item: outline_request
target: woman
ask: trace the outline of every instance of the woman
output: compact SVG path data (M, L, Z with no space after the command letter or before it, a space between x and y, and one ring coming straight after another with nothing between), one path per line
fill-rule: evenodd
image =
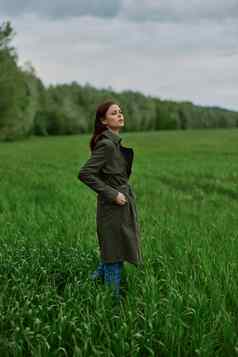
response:
M106 284L113 284L116 297L121 298L120 283L124 260L137 266L142 262L139 246L139 227L137 217L137 211L135 203L135 195L128 182L131 172L134 153L132 148L126 148L121 145L122 138L119 135L119 131L124 125L124 117L118 104L112 101L108 101L101 104L96 111L96 115L94 132L90 142L91 156L79 171L78 178L97 193L97 212L96 216L97 230L101 259L101 262L96 270L92 275L93 280L100 276Z

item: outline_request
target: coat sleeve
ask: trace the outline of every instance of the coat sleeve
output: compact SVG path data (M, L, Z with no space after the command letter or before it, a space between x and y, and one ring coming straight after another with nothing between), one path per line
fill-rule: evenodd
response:
M107 142L103 141L98 141L95 146L91 154L91 156L81 168L78 175L78 179L84 183L97 193L101 193L105 198L111 201L114 201L119 191L110 186L106 184L100 179L98 175L100 170L105 165L107 158L110 153L110 147Z

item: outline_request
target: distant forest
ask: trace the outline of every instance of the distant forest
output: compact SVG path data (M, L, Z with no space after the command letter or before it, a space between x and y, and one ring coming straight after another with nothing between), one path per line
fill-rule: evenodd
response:
M97 89L89 84L83 86L74 81L69 84L51 85L46 87L37 76L33 66L29 63L20 68L18 64L18 58L16 49L10 45L15 34L11 24L8 20L0 25L0 141L12 141L34 135L62 135L88 133L93 132L96 106L106 100L115 100L121 107L127 119L125 131L140 131L178 129L215 128L231 128L238 127L238 112L231 111L217 107L207 107L195 105L190 102L180 102L165 100L150 96L146 96L136 91L128 90L117 93L110 89Z

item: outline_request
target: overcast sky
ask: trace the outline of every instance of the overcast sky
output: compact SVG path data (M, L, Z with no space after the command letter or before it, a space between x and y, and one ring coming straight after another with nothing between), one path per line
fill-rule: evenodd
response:
M0 22L10 20L17 34L14 40L19 56L19 64L30 61L45 84L56 83L68 83L75 81L83 85L87 82L98 88L106 88L110 86L117 91L128 89L135 90L164 99L183 101L188 100L196 104L222 107L238 110L238 0L83 0L46 0L0 0Z

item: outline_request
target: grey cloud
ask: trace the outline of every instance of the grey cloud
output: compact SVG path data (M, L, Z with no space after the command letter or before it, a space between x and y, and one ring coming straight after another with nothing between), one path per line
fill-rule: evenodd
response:
M117 17L105 22L102 18L89 17L75 18L52 21L28 15L16 18L13 25L17 32L15 43L21 61L30 60L36 69L39 76L46 84L53 83L67 83L75 80L82 84L88 82L99 88L110 86L116 90L131 89L138 90L147 94L178 100L190 100L198 104L222 106L237 109L237 51L237 26L236 21L214 22L205 21L201 24L144 22L134 22L122 21Z
M59 0L55 1L43 0L27 0L23 1L15 0L0 0L0 14L8 15L12 16L21 15L28 13L32 13L43 17L47 17L55 19L70 17L78 17L87 15L104 18L109 18L118 16L120 19L124 19L135 22L188 22L193 23L205 19L218 21L231 18L233 19L238 17L238 4L237 0L162 0L66 0Z
M16 16L19 14L24 13L26 9L30 2L31 1L27 0L23 3L17 0L5 1L7 0L0 0L0 12L1 16L5 15Z
M238 18L238 4L237 0L189 0L140 0L139 5L137 0L124 0L122 9L120 15L130 20L141 22L146 21L173 22L191 22L200 21L201 19L218 20L223 20L229 18Z
M88 15L99 17L115 17L119 13L121 6L121 0L86 0L62 0L52 1L40 0L42 1L34 0L26 0L24 3L18 0L0 0L0 13L6 15L15 16L22 15L27 13L31 13L42 16L46 17L55 18L76 17Z

